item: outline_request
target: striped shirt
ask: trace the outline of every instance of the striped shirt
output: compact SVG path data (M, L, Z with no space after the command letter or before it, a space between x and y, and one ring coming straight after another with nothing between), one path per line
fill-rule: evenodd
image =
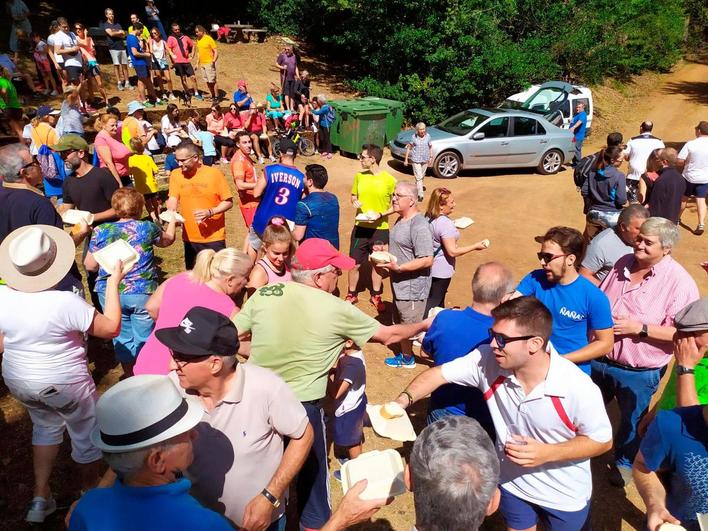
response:
M411 162L420 164L427 163L430 159L430 153L431 137L427 132L422 138L415 132L409 144L412 148L411 155Z
M630 270L635 260L633 253L619 259L600 286L610 301L612 315L616 317L624 316L648 325L673 326L675 313L699 298L699 291L695 282L688 272L669 255L653 266L644 278L637 284L631 285ZM666 366L672 358L672 343L634 336L616 336L612 353L607 357L618 363L632 367L649 368L658 368Z

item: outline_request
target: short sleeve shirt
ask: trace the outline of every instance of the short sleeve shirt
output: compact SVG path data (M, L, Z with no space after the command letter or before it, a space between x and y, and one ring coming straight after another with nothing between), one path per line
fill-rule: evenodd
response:
M430 159L431 136L427 133L422 137L416 134L414 134L409 144L412 146L411 156L411 161L415 163L427 163Z
M77 209L88 211L95 214L111 209L111 199L113 194L118 188L118 183L110 172L106 169L93 167L90 171L80 177L76 175L68 176L64 182L63 189L63 195L64 203L74 204Z
M239 149L233 157L231 161L231 170L234 180L239 179L247 183L251 183L255 182L255 168L252 160ZM253 190L238 190L239 199L241 208L255 208L260 201L254 197Z
M78 46L77 36L72 32L67 33L60 31L54 34L54 42L55 50L60 50L58 49L64 47L66 48ZM66 67L82 67L83 63L82 62L81 52L79 51L73 53L65 53L61 54L63 59L63 65Z
M111 50L116 50L120 51L125 49L124 44L124 39L120 38L114 38L107 35L108 48ZM122 31L123 29L120 23L109 23L106 21L101 22L99 27L102 29L108 29L116 31Z
M457 240L461 237L459 231L455 226L453 221L447 216L441 215L434 219L430 224L433 241L433 247L434 259L431 273L433 278L451 278L455 271L455 267L456 259L448 255L445 251L443 244L443 239L452 239Z
M169 196L178 199L180 212L185 219L183 234L184 240L194 243L205 243L225 240L225 217L223 213L215 214L201 223L197 223L194 217L194 210L214 208L223 201L234 197L223 174L216 168L201 165L192 177L185 177L180 169L172 171L170 175Z
M399 219L390 230L389 247L389 252L397 257L399 265L418 258L433 256L433 243L430 225L425 217L417 213L413 218L406 220ZM427 299L431 284L431 268L426 268L404 273L391 272L392 289L397 300L410 300L415 301Z
M119 175L124 176L128 175L129 171L129 161L132 151L125 144L103 131L99 131L94 140L94 147L107 147L110 151L113 162ZM99 155L100 166L103 168L107 167L104 161Z
M134 66L147 66L147 60L143 57L136 57L133 53L133 48L138 52L143 52L142 44L140 39L132 33L126 37L126 46L127 52Z
M633 248L624 243L613 228L607 228L598 234L591 242L587 249L582 262L582 266L592 271L599 280L603 280L611 269L616 261L623 256L633 253Z
M547 280L543 270L535 270L522 279L516 290L525 295L532 295L539 299L552 314L553 325L550 340L560 354L566 354L582 348L588 344L588 336L592 331L613 328L613 322L609 301L602 291L584 277L580 276L570 284L564 285L551 283ZM589 361L578 364L589 373Z
M161 229L151 221L129 220L130 221L105 223L95 227L89 245L89 252L94 253L112 242L125 239L138 254L138 261L125 276L118 287L121 294L152 294L156 289L158 284L153 245L159 241L161 236ZM105 293L107 279L109 275L103 268L99 268L95 289L96 293Z
M583 141L585 137L586 131L587 119L587 115L585 111L582 111L574 116L570 124L571 127L579 122L580 126L576 129L574 134L576 141Z
M329 192L321 191L308 194L297 205L295 219L295 225L306 226L304 239L315 238L327 239L335 248L339 249L339 204L336 196Z
M286 66L287 67L283 75L286 80L291 80L295 79L295 73L297 66L297 57L293 54L289 56L285 53L281 53L277 59L277 63L282 66Z
M174 35L168 36L167 45L168 49L176 56L175 63L190 63L190 56L194 46L193 41L188 37L184 35L180 36L185 53L183 54L179 46L177 39Z
M380 327L380 323L357 308L326 292L295 282L268 285L258 289L233 319L239 333L252 331L251 355L248 363L268 368L283 378L291 387L300 401L317 400L325 396L328 373L340 354L347 339L352 339L358 346L367 343Z
M689 183L702 184L708 183L708 135L702 135L686 143L678 154L678 158L685 161L683 172L683 176Z
M155 162L151 156L146 154L134 154L129 159L129 165L130 173L133 178L136 190L143 194L157 193L158 189L157 182L155 176L159 170Z
M360 350L349 354L343 354L340 356L335 374L335 382L340 381L346 382L350 385L346 393L339 399L335 400L335 416L340 417L346 413L355 410L364 401L366 380L366 367L364 355Z
M0 89L5 91L7 100L6 102L5 98L0 97L0 109L10 108L13 109L22 109L22 106L18 98L16 88L12 82L4 77L0 77Z
M377 213L382 213L388 211L391 205L391 199L393 195L396 184L396 179L390 174L384 171L374 174L368 171L356 173L350 194L357 197L362 206L357 210L357 214L373 211ZM366 228L383 229L389 229L389 223L387 217L383 217L374 222L355 221L355 225Z
M196 41L197 49L198 50L199 64L203 65L212 63L217 46L213 38L209 35L205 35Z

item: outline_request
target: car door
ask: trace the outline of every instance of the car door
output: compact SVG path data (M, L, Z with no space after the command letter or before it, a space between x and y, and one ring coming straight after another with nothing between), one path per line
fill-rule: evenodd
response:
M549 138L544 128L537 120L532 117L524 116L515 116L513 119L513 125L509 142L509 152L508 159L509 165L522 166L534 166L541 152L545 151L546 147L549 143Z
M464 166L472 168L486 168L506 165L506 159L509 152L509 129L510 119L506 116L492 117L471 134L467 142L466 149ZM476 133L484 133L484 138L480 140L473 139Z

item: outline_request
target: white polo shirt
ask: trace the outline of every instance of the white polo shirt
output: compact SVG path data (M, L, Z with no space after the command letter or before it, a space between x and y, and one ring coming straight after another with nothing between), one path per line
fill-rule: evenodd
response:
M639 180L642 174L646 172L646 166L649 155L656 149L660 149L665 147L663 141L651 135L651 133L643 133L638 136L631 138L627 144L623 154L628 157L629 167L629 171L626 178L633 180Z
M689 183L700 184L708 183L708 135L703 135L685 143L678 155L678 159L685 160L685 165L683 171L683 176Z
M512 372L500 368L489 345L482 345L471 353L441 366L443 376L447 382L479 388L484 394L497 434L497 448L501 465L500 486L515 496L543 507L564 511L579 511L587 505L592 493L590 459L561 463L554 463L532 468L521 467L508 459L503 449L507 436L507 425L513 423L520 427L522 433L544 443L551 444L566 442L574 438L576 433L570 426L577 428L577 434L586 436L602 444L612 439L612 430L599 389L586 374L573 363L561 356L551 347L550 367L545 381L540 384L527 396ZM560 412L553 402L560 402Z

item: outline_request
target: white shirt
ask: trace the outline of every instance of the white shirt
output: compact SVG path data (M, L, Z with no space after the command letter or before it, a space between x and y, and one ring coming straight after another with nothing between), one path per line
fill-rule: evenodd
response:
M84 338L93 321L95 309L79 296L70 292L52 290L35 293L20 292L5 286L0 286L0 333L4 334L4 353L2 361L2 374L4 378L52 384L64 384L82 382L89 375Z
M629 165L629 171L626 178L633 180L639 180L642 174L646 172L646 166L647 160L652 151L656 149L660 149L665 147L663 141L651 135L651 133L643 133L638 136L630 139L623 154L628 157Z
M36 156L38 153L38 146L35 145L32 135L32 125L33 124L29 123L24 126L22 134L23 138L30 141L30 151L31 155Z
M55 50L59 50L62 47L74 47L78 45L77 36L72 32L66 33L62 31L58 31L52 36L54 39L54 44ZM82 57L80 51L73 53L65 53L61 55L65 67L82 67Z
M361 350L350 354L342 354L339 359L335 376L335 381L344 381L349 383L350 387L342 398L337 401L337 407L335 411L335 416L339 417L348 412L355 410L361 403L364 397L366 380L366 368L364 356Z
M678 154L678 158L685 161L683 175L686 180L691 183L702 184L708 183L708 135L703 135L686 143Z
M55 34L51 34L47 37L46 41L48 45L51 49L51 53L52 53L55 59L58 64L63 64L63 57L55 52L56 40L56 32Z
M485 395L497 435L497 449L501 463L500 485L515 496L540 506L563 511L578 511L585 507L592 494L592 479L589 459L550 464L533 468L524 468L510 461L503 449L507 436L507 426L513 423L520 427L522 433L544 443L551 444L566 442L574 438L576 434L561 418L553 403L552 397L558 397L568 418L577 429L577 434L586 436L598 442L606 442L612 439L612 430L599 389L586 374L573 363L561 356L551 346L549 370L545 381L540 384L527 396L512 372L500 368L489 345L483 345L467 355L442 365L442 374L447 382L479 388ZM507 377L496 388L493 392L492 385L501 377Z

